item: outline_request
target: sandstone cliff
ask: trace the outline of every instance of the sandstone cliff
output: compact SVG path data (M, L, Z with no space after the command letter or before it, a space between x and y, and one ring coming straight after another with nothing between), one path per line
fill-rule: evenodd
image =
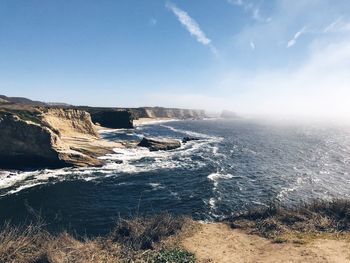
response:
M0 168L29 168L46 167L53 168L69 166L97 166L102 164L97 157L111 151L111 149L120 145L99 139L89 113L79 110L73 109L51 108L38 107L25 110L0 110Z
M0 168L17 168L32 167L32 168L44 166L51 167L59 167L64 166L64 163L60 160L58 152L52 146L56 144L59 137L54 131L33 120L26 119L19 115L3 112L0 115Z
M133 118L132 113L128 110L124 109L106 108L99 108L85 107L83 109L89 112L91 116L93 123L98 124L101 126L109 128L117 129L122 128L133 128Z
M205 117L205 113L204 110L186 109L169 108L157 107L142 107L140 108L128 108L128 109L133 115L134 119L145 118L166 118L187 119L200 119Z
M75 107L78 109L84 110L90 113L93 122L100 125L104 127L117 129L120 128L133 128L134 124L134 120L143 119L155 119L159 118L176 119L201 119L205 117L205 113L204 110L185 109L154 107L127 108L105 108L83 107Z

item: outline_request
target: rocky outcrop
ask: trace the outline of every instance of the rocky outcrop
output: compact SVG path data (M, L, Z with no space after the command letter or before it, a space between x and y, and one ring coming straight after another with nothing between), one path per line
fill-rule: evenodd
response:
M0 110L0 168L12 168L16 169L27 168L53 168L69 166L98 166L103 164L97 157L110 152L119 145L99 139L89 113L75 109L49 108L38 107L27 111L22 110L18 111Z
M39 116L42 122L50 128L54 130L58 133L63 136L70 136L76 133L81 134L97 137L98 135L92 122L90 114L88 112L74 109L54 108L40 108L40 114Z
M169 150L175 149L181 147L181 145L180 141L174 139L156 138L143 138L139 144L137 145L141 147L145 147L149 148L150 151Z
M182 143L186 143L190 141L197 141L201 139L194 137L184 137L182 141Z
M26 120L17 115L10 113L4 113L0 113L0 168L19 168L54 167L60 167L65 166L64 161L60 160L58 152L53 147L59 139L59 135L54 131L36 122L30 120Z

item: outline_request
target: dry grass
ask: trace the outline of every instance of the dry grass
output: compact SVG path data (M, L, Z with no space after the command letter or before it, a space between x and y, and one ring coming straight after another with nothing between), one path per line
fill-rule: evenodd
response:
M170 255L183 256L187 254L179 250L169 250L171 253L163 249L173 249L175 248L161 242L173 237L183 228L185 220L183 217L175 217L168 214L163 214L147 218L143 217L136 217L129 220L121 219L114 230L108 236L90 239L86 238L77 238L68 233L64 232L58 235L52 235L45 231L43 225L38 223L23 227L14 227L7 224L0 229L0 263L104 263L127 262L162 262L157 259Z
M293 233L306 235L325 233L341 233L350 231L350 200L343 200L337 199L330 201L315 201L308 204L302 204L293 208L284 207L274 204L269 207L264 209L252 210L245 214L232 217L228 220L232 228L249 228L253 232L268 238L277 238Z
M117 242L123 244L123 246L133 250L140 250L153 249L155 244L166 238L179 232L184 224L184 217L175 217L167 213L162 214L158 215L148 218L142 217L136 217L129 220L122 219L118 223L115 229L112 233L111 237L112 241Z
M156 263L167 262L194 262L193 254L187 252L181 248L179 240L198 230L198 224L193 223L191 219L183 217L175 217L169 214L163 214L150 217L136 217L129 219L120 219L113 231L108 236L89 239L85 238L77 238L65 232L55 235L48 233L42 223L31 224L25 227L15 227L5 224L0 230L0 263L104 263L127 262L152 262ZM350 201L342 200L334 200L329 202L319 201L308 204L304 204L294 208L289 208L273 205L265 209L253 210L248 213L232 217L228 221L231 227L238 227L247 229L264 237L271 238L278 243L289 240L301 243L307 238L333 236L345 236L350 239Z
M45 245L50 238L49 237L48 233L42 230L42 224L31 224L25 227L13 227L8 224L5 224L0 232L0 262L3 263L13 262L20 263L34 262L42 257L45 252Z

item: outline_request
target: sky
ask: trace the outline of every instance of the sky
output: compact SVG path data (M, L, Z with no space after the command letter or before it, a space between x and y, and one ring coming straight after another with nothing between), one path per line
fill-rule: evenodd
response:
M344 117L350 116L350 0L148 0L61 0L0 0L0 94L11 96L22 96L49 102L64 102L79 105L104 106L158 106L192 108L201 108L211 111L229 109L242 114Z

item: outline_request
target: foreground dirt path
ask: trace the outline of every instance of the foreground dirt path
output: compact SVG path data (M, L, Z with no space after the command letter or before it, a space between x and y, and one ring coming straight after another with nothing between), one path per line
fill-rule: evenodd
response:
M232 230L227 225L219 223L213 224L204 224L193 236L185 238L182 242L184 247L195 254L199 262L206 262L235 263L242 262L246 263L250 262L254 263L263 262L304 262L335 262L337 263L350 262L350 244L345 241L320 239L306 244L297 244L290 242L277 244L256 235L250 235L240 230Z

